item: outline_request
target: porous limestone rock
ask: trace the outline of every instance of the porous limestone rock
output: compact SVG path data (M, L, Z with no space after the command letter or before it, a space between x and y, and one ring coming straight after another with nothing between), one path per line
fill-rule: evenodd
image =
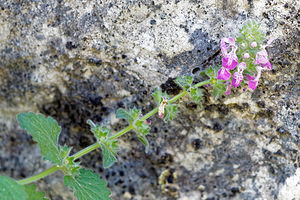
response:
M152 118L149 154L144 153L144 146L130 133L121 138L121 150L118 156L118 162L108 169L102 167L100 149L82 157L82 165L100 174L107 181L112 193L112 199L132 199L136 200L169 199L207 200L228 199L285 199L300 198L299 183L300 156L299 151L300 110L299 106L299 42L300 2L291 0L250 0L246 1L238 0L173 0L167 1L129 0L64 0L0 0L0 173L18 179L31 176L51 166L49 162L43 161L37 145L17 124L16 114L29 111L38 112L51 116L63 127L59 142L73 147L73 153L95 142L86 123L87 118L106 125L116 131L125 126L125 121L116 120L114 113L120 107L126 108L139 107L143 112L150 111L155 105L150 95L154 88L159 86L171 95L179 93L181 89L172 82L176 76L191 74L197 76L197 72L210 66L221 64L219 42L222 37L235 36L246 21L251 19L260 22L268 38L276 37L273 47L268 49L273 70L264 74L255 92L234 89L231 95L214 100L210 88L204 88L205 99L202 110L187 97L179 101L180 112L175 120L165 123L156 117ZM38 182L38 187L46 192L50 199L74 199L73 193L63 185L62 174L58 172ZM159 178L167 169L168 174L160 186Z

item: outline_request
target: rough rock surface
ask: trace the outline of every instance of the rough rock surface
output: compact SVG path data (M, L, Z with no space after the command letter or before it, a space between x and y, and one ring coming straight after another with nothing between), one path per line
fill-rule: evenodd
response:
M223 37L234 36L246 20L253 19L259 21L269 37L277 37L273 48L269 48L273 70L269 73L264 73L257 90L244 92L240 89L233 90L232 95L213 100L210 89L205 89L206 96L202 110L187 98L180 102L180 113L173 122L165 123L156 118L152 119L149 154L144 153L144 147L137 140L134 134L128 134L122 138L119 162L112 167L104 170L101 165L101 155L99 149L82 158L83 165L94 170L107 180L112 191L112 199L150 200L155 199L205 200L230 199L280 199L285 200L300 199L300 137L299 80L300 2L292 0L250 0L246 1L236 0L172 0L168 1L88 0L0 0L0 173L19 179L30 176L52 166L41 158L37 145L18 125L15 117L18 112L33 111L54 117L62 127L60 142L74 147L74 153L91 144L95 141L85 122L89 118L98 123L105 124L116 131L127 125L124 121L116 120L114 113L118 107L129 108L136 106L145 112L152 109L154 104L150 95L154 88L160 86L170 94L176 94L181 91L173 82L174 77L204 69L210 65L220 64L219 40ZM52 199L74 199L72 192L63 186L62 174L56 173L38 182L38 186Z

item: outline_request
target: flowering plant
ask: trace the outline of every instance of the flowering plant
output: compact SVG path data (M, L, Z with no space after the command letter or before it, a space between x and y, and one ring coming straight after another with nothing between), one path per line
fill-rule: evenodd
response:
M268 54L265 48L270 45L274 39L270 39L267 43L267 45L263 45L264 36L259 29L259 25L255 22L249 22L240 30L240 34L237 38L237 44L234 38L230 37L221 39L221 43L222 61L222 66L218 72L217 79L224 80L226 81L227 86L225 94L230 94L231 87L239 87L237 86L248 84L248 88L250 88L253 92L256 88L259 80L261 76L261 72L267 70L271 70L272 66L268 58ZM244 80L244 75L246 75L246 80Z
M45 200L43 192L36 191L36 185L27 185L59 170L64 173L64 184L73 190L76 197L80 200L109 200L111 193L107 187L107 183L96 174L90 170L83 168L77 160L81 157L98 148L101 148L102 154L103 167L107 168L113 165L117 160L118 151L120 150L118 140L120 137L130 131L134 131L137 137L145 147L145 151L149 152L149 143L146 136L148 135L151 127L151 121L147 119L158 112L158 117L166 121L174 119L178 110L178 106L173 102L186 95L193 99L200 107L203 94L200 87L205 86L213 87L213 94L216 99L223 94L229 95L232 88L241 86L247 89L254 91L257 87L262 71L268 70L272 69L266 49L272 43L273 39L268 41L266 45L263 45L264 35L259 28L259 24L252 22L248 22L240 31L240 35L235 39L231 37L221 39L222 65L214 68L210 67L202 72L201 75L207 75L209 79L195 84L194 76L177 77L175 81L182 89L182 92L171 98L166 92L162 92L161 89L155 89L152 95L157 106L151 111L144 115L141 111L135 107L129 110L121 109L117 110L115 118L124 119L128 122L128 126L113 134L111 130L104 126L96 124L90 120L87 121L91 128L90 129L96 139L95 143L70 156L71 147L58 145L58 141L61 128L53 118L30 112L28 113L21 113L17 117L21 127L27 131L39 145L42 155L54 165L52 167L34 176L21 180L17 181L5 176L0 176L0 200Z

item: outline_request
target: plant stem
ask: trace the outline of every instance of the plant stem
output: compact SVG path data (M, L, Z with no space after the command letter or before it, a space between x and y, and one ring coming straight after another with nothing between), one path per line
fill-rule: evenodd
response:
M52 167L40 173L28 178L20 180L16 182L22 185L28 184L43 178L55 172L61 168L57 166L52 166Z
M81 150L72 156L74 159L74 160L80 157L81 157L86 154L100 147L100 144L96 142L96 143L93 144Z
M31 183L44 177L60 169L60 167L56 166L54 166L34 176L18 181L17 182L22 185ZM75 159L77 159L100 147L100 144L96 142L96 143L93 144L83 149L72 156ZM133 129L133 125L131 124L115 134L108 138L111 140L113 140L119 137L120 137ZM168 101L168 103L172 103L184 96L189 92L185 91L184 91L178 94ZM157 107L146 114L140 119L145 120L146 120L157 112L158 112L158 107ZM196 84L194 87L197 88L210 83L210 81L208 80Z
M203 81L198 83L193 86L196 88L201 87L201 86L210 84L210 80L205 80L207 81Z

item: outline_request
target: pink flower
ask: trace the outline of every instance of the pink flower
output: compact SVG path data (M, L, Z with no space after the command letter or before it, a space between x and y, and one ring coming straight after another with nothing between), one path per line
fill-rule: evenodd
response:
M234 38L230 38L232 37L228 38L222 38L221 41L220 46L222 53L223 57L224 56L229 53L227 52L230 47L236 47Z
M243 74L238 72L235 72L233 75L232 85L235 87L238 87L242 81L243 79Z
M164 116L164 109L167 103L167 101L166 97L163 97L163 99L158 109L158 114L159 118L163 118Z
M233 77L232 84L234 87L238 87L241 83L243 79L243 72L246 68L246 64L247 63L243 62L239 64L238 67L238 71L233 74Z
M249 88L253 91L255 90L258 84L259 79L261 75L261 73L262 67L258 66L257 67L257 75L254 79L254 76L250 76L250 75L247 76L248 82L248 88Z
M226 80L227 80L231 77L231 73L229 72L227 68L223 67L221 67L221 68L217 73L217 79Z
M228 38L222 38L221 41L220 48L221 46L222 56L223 56L222 61L222 66L228 69L232 70L237 66L238 62L238 58L236 55L237 45L236 47L234 38L230 38L232 37ZM230 51L230 52L227 51L231 50Z
M267 67L268 70L271 70L272 68L272 66L270 62L269 61L265 64L260 65L263 67Z
M268 54L265 48L268 46L271 46L271 43L277 38L271 38L267 43L267 45L262 46L262 50L258 52L257 51L256 57L255 64L260 64L262 67L267 69L269 70L273 69L272 68L271 62L270 64L268 57Z
M234 53L230 53L223 57L222 60L222 66L228 69L232 70L236 67L238 63L238 59L236 55L235 56L235 51Z
M256 57L256 64L265 64L269 61L268 58L268 54L266 50L264 49L260 50L262 51L257 52Z

